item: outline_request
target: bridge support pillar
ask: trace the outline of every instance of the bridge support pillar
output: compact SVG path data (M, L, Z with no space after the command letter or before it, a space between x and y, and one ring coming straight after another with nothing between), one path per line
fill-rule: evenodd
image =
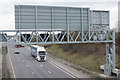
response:
M107 42L106 45L106 64L104 66L104 74L110 76L112 72L112 70L116 68L116 60L115 55L116 57L115 52L115 32L113 30L113 36L112 34L113 42L111 43ZM107 40L109 40L109 37L107 37Z

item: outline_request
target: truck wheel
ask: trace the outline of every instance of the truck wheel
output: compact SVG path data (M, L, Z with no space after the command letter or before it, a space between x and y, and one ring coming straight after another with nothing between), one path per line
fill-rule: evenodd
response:
M37 60L38 60L36 56L35 58Z
M32 54L30 55L33 57L34 57Z
M32 53L31 56L33 57Z

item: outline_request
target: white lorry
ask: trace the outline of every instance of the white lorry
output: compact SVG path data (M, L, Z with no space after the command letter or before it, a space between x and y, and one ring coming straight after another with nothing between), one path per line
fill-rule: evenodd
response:
M31 55L36 59L39 61L46 61L46 54L47 54L45 49L46 48L35 45L31 45Z

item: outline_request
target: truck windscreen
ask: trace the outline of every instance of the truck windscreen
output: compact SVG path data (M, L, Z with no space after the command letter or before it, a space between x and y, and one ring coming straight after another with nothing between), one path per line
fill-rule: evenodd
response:
M39 55L45 55L47 53L44 51L39 51L39 53L38 51Z

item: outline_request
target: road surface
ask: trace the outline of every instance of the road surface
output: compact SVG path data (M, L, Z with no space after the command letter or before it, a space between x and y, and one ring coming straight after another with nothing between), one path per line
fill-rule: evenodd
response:
M32 57L30 53L30 50L26 47L19 48L15 48L15 46L8 46L8 50L10 57L11 61L10 61L12 65L13 73L14 77L17 78L75 78L74 76L67 72L63 70L57 66L52 63L48 60L45 62L39 62ZM20 52L20 54L14 54L15 49L18 49Z

